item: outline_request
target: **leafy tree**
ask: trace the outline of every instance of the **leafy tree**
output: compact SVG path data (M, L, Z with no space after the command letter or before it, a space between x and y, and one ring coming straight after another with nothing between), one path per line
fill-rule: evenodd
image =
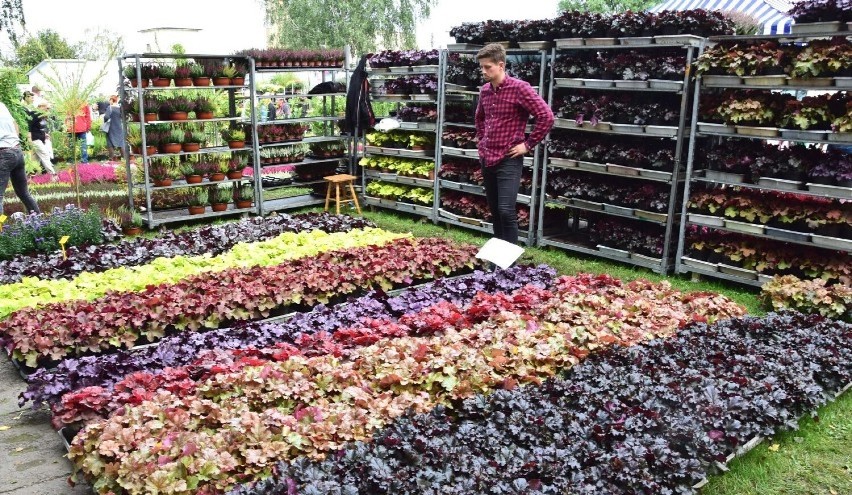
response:
M120 54L124 52L124 42L122 36L114 32L107 29L86 29L83 36L85 40L74 45L74 50L79 58L87 60L106 60L110 58L110 53L114 52Z
M49 58L56 59L70 59L77 58L77 51L63 38L55 31L48 29L39 32L34 36L30 37L16 48L16 56L15 65L25 73L37 65L42 61Z
M321 2L314 0L264 0L267 18L274 31L269 40L271 45L289 48L341 48L348 43L357 54L373 51L379 46L389 49L416 47L415 27L418 20L428 18L432 6L437 0L328 0Z
M578 10L605 13L615 13L624 12L629 10L635 12L642 11L661 2L663 0L560 0L558 6L559 11L574 10Z
M3 0L0 3L0 31L4 32L14 46L18 46L18 35L17 31L18 27L23 27L25 23L24 15L22 5L22 0Z

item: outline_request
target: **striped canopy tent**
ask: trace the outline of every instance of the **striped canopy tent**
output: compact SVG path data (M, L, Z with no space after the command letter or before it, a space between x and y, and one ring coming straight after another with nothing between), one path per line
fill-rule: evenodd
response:
M668 0L649 9L650 12L671 11L679 11L695 9L715 10L726 12L742 12L755 18L763 27L763 34L789 34L794 20L786 14L795 3L789 0Z

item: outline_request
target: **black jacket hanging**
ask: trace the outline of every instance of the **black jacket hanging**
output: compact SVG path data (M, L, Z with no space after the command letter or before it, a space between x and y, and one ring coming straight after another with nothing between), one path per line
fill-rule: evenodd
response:
M355 133L357 129L365 129L372 126L375 122L375 116L370 102L369 91L370 87L366 68L367 54L361 58L350 79L346 103L346 110L344 122L344 131L351 134Z

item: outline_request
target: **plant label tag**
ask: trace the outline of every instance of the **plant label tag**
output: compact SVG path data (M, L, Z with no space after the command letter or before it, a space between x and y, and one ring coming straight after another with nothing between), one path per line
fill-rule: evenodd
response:
M61 237L59 241L59 243L63 253L63 259L67 259L67 253L66 255L65 244L69 241L70 237L66 235L62 237Z
M497 238L491 238L482 246L476 255L477 258L489 261L503 269L509 268L524 252L524 248Z
M0 228L4 224L8 217L4 214L0 215Z

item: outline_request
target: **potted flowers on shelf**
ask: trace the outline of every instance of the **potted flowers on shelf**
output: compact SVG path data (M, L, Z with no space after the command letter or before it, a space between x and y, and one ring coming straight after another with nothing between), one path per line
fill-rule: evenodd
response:
M121 205L117 211L118 217L118 221L122 229L123 235L132 236L140 234L143 221L143 217L138 211L132 210L125 205Z
M144 121L149 122L157 120L159 111L161 106L161 101L153 95L147 94L143 98L143 106L142 110L144 113Z
M180 165L180 170L187 184L196 184L202 182L202 172L198 166L198 162L187 161Z
M191 69L189 65L185 63L175 66L174 77L175 86L182 87L192 86L193 84L191 73Z
M205 213L205 208L209 203L209 194L206 187L199 187L195 192L195 194L189 198L189 215L196 215Z
M199 87L205 87L210 85L210 78L205 76L203 66L197 63L192 63L188 64L189 74L192 79L192 85Z
M131 65L123 68L123 74L130 82L131 86L135 88L138 84L137 75L137 70L135 66ZM148 87L148 79L143 76L141 82L142 88Z
M245 147L245 133L243 130L231 127L221 130L221 135L223 139L228 143L228 147L232 149L239 149Z
M149 166L149 176L153 181L155 187L164 187L172 185L173 165L170 157L155 157L150 159Z
M191 131L187 130L185 133L184 141L182 145L182 150L185 152L194 152L199 151L201 145L205 140L205 136L203 132L196 130Z
M245 84L245 76L247 72L247 68L243 62L234 61L230 67L234 68L233 69L233 74L230 78L230 85L241 86Z
M162 136L163 141L160 142L159 148L162 153L180 153L185 137L184 131L180 129L174 129Z
M225 180L226 175L229 171L229 161L213 161L209 176L209 180L212 182L216 182Z
M243 184L235 190L236 197L235 200L235 205L237 209L251 208L254 195L254 190L252 184Z
M246 167L248 162L248 156L244 154L234 154L228 162L228 167L227 178L232 180L241 179L243 175L243 171Z
M170 115L170 120L183 121L188 119L188 113L194 110L194 101L185 96L177 96L169 100L172 111Z
M141 142L142 144L141 127L134 125L127 125L126 141L130 147L130 152L134 154L141 154Z
M211 207L214 212L226 211L229 204L233 197L233 192L231 187L219 187L211 197Z
M215 67L215 75L213 75L212 80L214 86L228 86L230 83L230 78L234 72L232 68L221 63L217 63Z
M210 119L214 118L214 110L215 106L213 101L206 97L202 96L198 96L194 101L194 106L196 119Z
M157 76L153 78L152 83L154 87L167 87L171 84L171 80L175 75L175 67L168 65L158 65L158 71Z

